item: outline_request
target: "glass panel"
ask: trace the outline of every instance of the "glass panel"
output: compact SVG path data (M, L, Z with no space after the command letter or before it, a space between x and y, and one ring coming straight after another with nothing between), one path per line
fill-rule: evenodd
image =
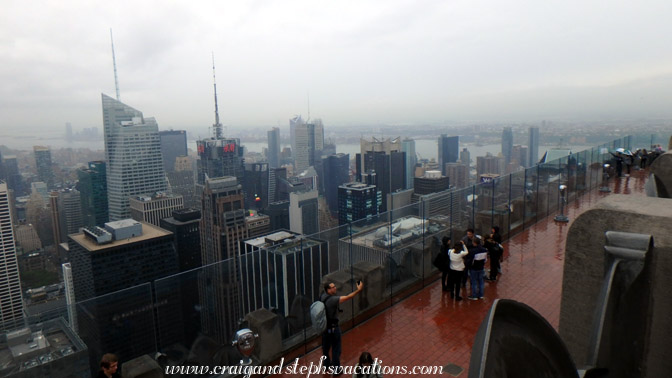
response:
M78 332L79 336L88 348L90 370L93 377L98 373L100 358L104 353L115 353L121 361L128 361L146 354L152 356L158 351L159 334L154 317L151 284L148 283L76 303L77 323L74 328ZM172 326L178 327L181 325L173 323ZM167 341L167 335L161 338Z
M352 234L346 238L341 239L339 254L342 269L339 273L338 279L344 289L342 294L347 294L356 289L356 281L364 280L365 287L364 292L352 301L345 302L341 307L344 311L339 317L341 320L350 319L362 321L390 305L390 298L393 290L390 286L392 282L391 275L397 272L398 263L394 258L390 236L389 217L393 216L393 212L388 212L352 223ZM398 209L396 213L403 214L413 210L405 209ZM353 326L358 323L352 321Z
M163 332L159 344L160 350L170 358L173 365L180 365L192 363L187 357L197 353L200 365L219 365L230 362L219 351L223 348L233 351L231 345L235 332L242 327L240 320L244 318L248 310L252 311L265 305L261 300L261 288L258 281L250 280L245 275L245 281L241 280L250 267L235 259L230 259L154 281L157 319L158 328Z
M473 193L473 186L471 186L452 192L451 205L452 203L451 218L452 240L456 241L462 238L466 234L466 230L473 227L471 219L473 204L474 204Z
M483 231L485 235L490 235L492 226L498 226L500 229L500 233L504 239L509 238L509 225L511 217L511 203L510 198L512 193L511 180L513 175L506 175L496 179L494 186L494 205L491 224Z
M557 203L557 182L558 178L557 167L557 161L556 164L548 163L538 165L538 220L539 220L549 215L551 210L551 206Z
M530 227L537 221L539 212L539 187L538 166L525 169L525 183L524 194L525 198L524 209L524 228Z
M481 236L485 235L489 232L493 219L493 212L495 201L494 190L495 180L491 180L491 181L478 184L476 188L474 205L475 209L474 228L476 234Z
M510 203L509 208L510 212L508 230L508 234L502 227L502 234L504 239L509 239L510 237L522 231L524 226L524 216L528 210L527 207L531 205L526 202L526 170L521 170L511 174L509 179L510 185Z

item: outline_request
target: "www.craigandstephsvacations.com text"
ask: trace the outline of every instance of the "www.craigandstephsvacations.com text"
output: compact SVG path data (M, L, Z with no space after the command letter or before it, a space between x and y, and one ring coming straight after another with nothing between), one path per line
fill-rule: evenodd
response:
M282 374L303 375L307 378L316 374L335 374L340 373L351 376L356 373L368 374L371 373L377 373L385 375L393 374L402 375L434 375L442 373L443 367L439 366L383 366L383 361L376 358L374 362L371 366L344 366L336 367L323 365L326 357L322 356L318 364L312 362L308 365L300 365L298 357L292 363L285 366L283 357L277 365L261 366L244 365L224 366L168 366L164 369L166 374L182 374L205 375L219 374L242 375L246 378L256 375Z

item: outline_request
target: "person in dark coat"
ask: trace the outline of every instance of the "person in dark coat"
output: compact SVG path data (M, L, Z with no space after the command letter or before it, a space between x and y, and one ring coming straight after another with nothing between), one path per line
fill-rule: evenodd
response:
M488 251L490 263L490 273L486 280L491 281L496 281L497 276L500 270L500 264L502 260L503 256L503 249L501 246L502 238L499 232L499 226L493 226L491 230L491 234L486 238L484 245Z
M450 263L449 252L451 239L447 236L442 237L442 244L441 244L439 253L436 257L434 261L434 265L442 272L442 278L441 282L443 291L448 291L448 277L450 270Z

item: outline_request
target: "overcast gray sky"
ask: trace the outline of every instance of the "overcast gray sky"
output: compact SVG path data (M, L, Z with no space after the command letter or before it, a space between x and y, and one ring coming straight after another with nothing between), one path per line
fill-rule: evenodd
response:
M62 129L65 122L71 122L74 129L102 125L100 92L115 96L109 28L113 29L122 101L157 119L161 129L206 127L214 122L211 51L216 59L219 105L222 122L233 127L286 125L292 114L307 114L308 93L312 117L321 117L327 126L385 123L436 123L471 120L501 121L563 118L635 117L672 118L672 21L672 1L557 1L479 0L289 1L145 1L62 1L2 0L0 15L0 131Z

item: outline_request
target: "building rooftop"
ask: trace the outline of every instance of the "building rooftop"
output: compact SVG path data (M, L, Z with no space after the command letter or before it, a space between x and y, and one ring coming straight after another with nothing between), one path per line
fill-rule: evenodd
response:
M67 325L63 319L59 318L35 325L31 327L18 330L0 336L0 372L7 374L19 372L41 365L86 349L85 345Z
M368 229L356 234L352 238L353 245L360 245L384 251L389 251L390 243L396 247L403 247L404 244L411 244L425 233L432 234L446 228L438 219L431 218L427 221L424 221L418 217L410 216L398 220L391 225L391 239L390 236L390 227L385 225Z
M365 189L370 187L374 187L376 186L367 184L363 183L357 182L353 182L351 183L347 183L340 186L340 187L350 189Z
M164 192L156 192L155 194L149 195L138 196L130 198L131 201L148 202L165 199L170 199L174 198L183 197L180 195L172 194Z
M72 239L86 249L91 252L107 249L124 245L141 241L147 240L172 234L171 232L141 221L142 231L142 235L127 239L119 240L115 240L107 244L97 244L92 240L88 238L82 233L70 235ZM119 221L106 223L108 224L114 223L118 226L125 224L127 226L132 224L127 222L131 221L137 223L137 221L127 219Z

